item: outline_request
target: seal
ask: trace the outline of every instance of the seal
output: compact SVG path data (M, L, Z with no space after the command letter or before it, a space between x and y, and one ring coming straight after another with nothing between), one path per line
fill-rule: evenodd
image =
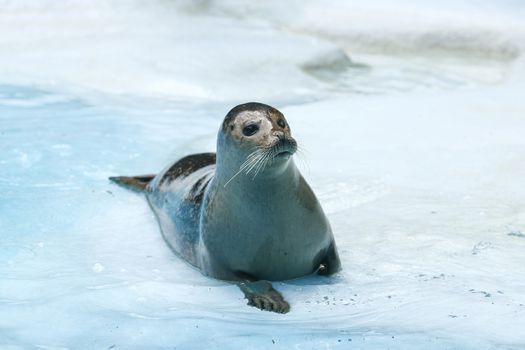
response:
M158 220L164 239L175 254L197 268L205 275L218 279L236 282L248 300L248 304L264 310L285 313L291 308L279 292L274 289L270 281L279 281L292 279L315 273L326 275L339 271L341 266L333 234L329 223L315 195L295 165L293 156L297 149L297 143L291 135L290 127L283 114L273 107L260 103L251 102L234 107L225 117L217 136L217 153L206 153L190 155L179 160L157 175L110 177L112 181L131 189L144 193Z

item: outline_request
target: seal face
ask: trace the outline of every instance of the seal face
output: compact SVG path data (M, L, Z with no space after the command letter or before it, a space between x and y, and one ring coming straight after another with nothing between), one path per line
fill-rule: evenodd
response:
M178 161L155 176L124 177L112 178L115 182L144 191L151 206L157 217L165 240L177 255L201 270L203 274L216 278L233 281L251 281L252 284L242 284L241 288L249 300L249 304L264 309L287 313L289 306L276 290L259 280L284 280L296 278L316 272L327 274L339 271L340 264L333 235L328 221L315 195L296 167L292 157L297 149L297 143L291 135L291 129L283 114L271 106L253 102L234 107L225 117L217 137L217 154L209 153L190 155Z

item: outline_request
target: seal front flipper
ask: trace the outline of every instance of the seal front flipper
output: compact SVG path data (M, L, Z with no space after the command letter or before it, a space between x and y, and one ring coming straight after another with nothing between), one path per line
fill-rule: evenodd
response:
M289 304L284 299L280 293L276 290L275 290L270 282L263 280L248 282L243 282L238 285L244 294L246 299L248 299L248 305L256 307L262 310L280 313L285 313L289 312L290 308Z
M322 275L330 275L335 273L341 270L341 265L337 249L334 241L332 241L325 256L317 270L317 274Z
M109 177L109 180L117 184L132 190L139 192L143 192L146 188L149 183L156 175L142 175L140 176L130 176L132 177L127 176Z

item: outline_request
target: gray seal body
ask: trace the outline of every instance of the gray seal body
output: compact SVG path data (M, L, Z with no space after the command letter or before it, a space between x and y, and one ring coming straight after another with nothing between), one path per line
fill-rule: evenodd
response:
M330 225L315 195L297 168L292 157L298 146L291 136L290 129L282 113L271 107L260 103L248 103L233 108L226 117L218 133L217 154L209 153L190 155L176 162L156 176L128 177L111 178L116 182L145 192L148 200L157 217L164 239L175 253L208 276L224 280L252 283L240 285L252 305L271 311L288 312L289 305L283 300L272 300L271 293L281 295L270 286L255 281L264 280L274 281L294 279L313 273L330 274L340 269L339 258Z

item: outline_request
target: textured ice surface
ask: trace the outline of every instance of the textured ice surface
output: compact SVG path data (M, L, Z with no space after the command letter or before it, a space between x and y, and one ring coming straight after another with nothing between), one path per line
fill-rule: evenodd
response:
M525 349L525 185L525 72L522 54L524 6L516 1L417 2L334 2L330 7L318 2L267 2L249 5L243 2L65 2L0 2L0 261L0 349L348 349ZM284 316L248 308L238 287L205 277L174 256L163 241L154 218L144 198L107 183L108 175L154 173L175 159L189 153L213 150L218 125L230 107L250 99L277 105L285 113L303 150L296 161L319 197L331 221L341 255L344 271L331 278L311 277L275 284L291 304L292 311Z

